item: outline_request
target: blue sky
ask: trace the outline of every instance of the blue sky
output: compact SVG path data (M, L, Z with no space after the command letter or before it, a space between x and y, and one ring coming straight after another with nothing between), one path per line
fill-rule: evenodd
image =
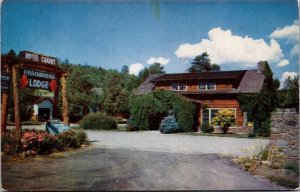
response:
M146 1L55 1L4 0L2 4L1 53L7 53L11 48L17 52L26 50L63 59L68 58L70 62L120 70L124 64L130 66L131 73L136 73L144 67L148 67L151 63L159 61L163 64L168 73L184 72L189 67L192 60L195 56L205 51L211 56L212 62L219 64L222 70L254 69L260 60L268 60L277 79L298 74L299 68L299 33L298 4L296 0L250 1L252 0L235 1L231 0L215 1L204 0L166 1L154 0Z

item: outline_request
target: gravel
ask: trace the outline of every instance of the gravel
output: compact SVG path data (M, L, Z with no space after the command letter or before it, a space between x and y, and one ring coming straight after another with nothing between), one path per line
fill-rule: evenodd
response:
M205 136L180 135L178 134L162 134L158 131L149 131L127 132L105 131L95 131L87 130L88 137L95 147L106 148L125 148L146 151L169 152L175 153L196 154L219 154L229 156L251 155L257 151L262 147L268 145L269 141L268 139L258 139L236 138L227 137ZM244 150L248 150L245 152Z

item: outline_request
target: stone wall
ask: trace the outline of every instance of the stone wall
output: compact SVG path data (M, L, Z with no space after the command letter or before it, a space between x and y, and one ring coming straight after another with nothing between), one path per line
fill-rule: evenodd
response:
M299 161L299 114L294 110L296 109L277 109L277 111L272 114L271 134L270 137L270 145L275 145L281 148L283 151L288 157L288 159Z

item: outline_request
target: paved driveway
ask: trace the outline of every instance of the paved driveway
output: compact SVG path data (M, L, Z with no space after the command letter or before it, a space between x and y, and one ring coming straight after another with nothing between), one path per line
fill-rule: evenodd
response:
M135 132L87 131L89 138L93 141L91 146L83 149L62 153L58 158L53 158L46 156L19 162L2 163L2 180L3 188L10 191L20 190L43 191L41 190L60 191L64 191L69 190L73 191L126 190L281 190L286 189L276 185L265 179L251 175L247 172L238 168L232 161L232 156L242 154L241 149L260 144L266 144L268 140L259 140L213 137L192 136L182 135L163 135L156 131L146 132Z
M225 137L203 136L180 135L178 134L162 134L158 131L150 131L128 132L100 131L87 131L88 136L95 146L103 148L123 148L140 150L145 151L173 152L177 153L194 154L220 154L230 156L250 155L255 152L255 150L267 145L270 141L267 139L258 139L236 138ZM247 153L243 153L243 149L248 149Z
M64 153L63 157L57 158L41 158L24 162L6 163L2 164L2 180L3 188L9 191L83 191L116 190L278 190L282 188L264 179L252 176L235 166L229 157L222 157L218 155L190 154L155 152L125 149L107 149L90 147L90 148L77 151Z

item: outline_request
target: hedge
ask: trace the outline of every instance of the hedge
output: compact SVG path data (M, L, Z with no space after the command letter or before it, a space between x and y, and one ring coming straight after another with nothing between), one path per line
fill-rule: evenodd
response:
M172 110L174 114L178 124L179 128L179 132L186 132L193 131L195 126L195 118L196 108L194 104L169 91L161 90L157 90L141 96L137 96L131 101L130 105L131 113L131 117L128 123L131 130L159 130L159 125L163 118L168 115L168 110Z
M89 113L88 115L84 116L80 123L80 126L84 129L89 129L93 130L94 129L116 129L117 127L117 123L112 117L107 115L106 113L98 112L96 113Z

